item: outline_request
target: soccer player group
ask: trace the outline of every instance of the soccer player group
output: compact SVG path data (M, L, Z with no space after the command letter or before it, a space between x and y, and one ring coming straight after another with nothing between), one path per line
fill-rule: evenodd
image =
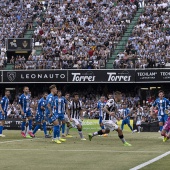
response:
M81 140L86 140L82 133L82 128L83 114L82 103L77 92L73 94L73 98L74 99L70 100L70 94L66 92L65 97L62 96L62 92L57 89L56 85L49 86L50 94L46 92L43 93L43 97L39 100L38 105L37 111L35 119L37 124L32 132L32 116L30 104L30 93L29 88L25 86L23 89L23 94L19 98L18 102L20 109L22 117L21 131L21 135L25 138L26 137L33 138L38 130L42 123L44 132L46 138L52 138L48 133L47 135L46 121L53 125L53 136L52 141L58 144L66 141L65 137L73 137L69 133L69 129L74 127L77 128ZM105 97L101 96L100 100L97 107L94 111L99 110L99 122L101 129L93 134L88 134L90 142L94 136L107 134L111 131L117 131L118 135L124 146L132 146L125 139L122 131L125 124L127 124L132 132L135 132L132 128L130 124L130 113L127 107L126 103L122 103L122 95L120 91L115 91L113 99L112 97L105 103ZM164 97L164 91L159 91L158 95L158 99L156 99L151 108L151 115L157 107L158 111L158 118L160 127L161 135L164 136L163 142L167 141L170 137L170 113L168 109L170 105L170 101ZM9 101L10 91L6 90L5 95L2 99L0 105L0 137L6 137L2 133L4 124L7 117L7 112ZM121 128L117 125L117 120L120 120L120 117L123 117ZM60 126L62 130L62 135L60 138ZM119 112L120 107L122 107L122 113ZM65 124L67 125L66 134L65 133ZM28 126L26 131L26 122L28 122ZM141 122L138 119L137 122ZM140 123L137 124L140 126Z

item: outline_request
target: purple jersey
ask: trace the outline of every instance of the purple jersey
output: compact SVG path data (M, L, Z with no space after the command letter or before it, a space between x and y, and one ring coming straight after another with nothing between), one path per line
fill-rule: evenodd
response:
M170 131L170 116L169 116L164 126L163 127L164 130L169 131Z

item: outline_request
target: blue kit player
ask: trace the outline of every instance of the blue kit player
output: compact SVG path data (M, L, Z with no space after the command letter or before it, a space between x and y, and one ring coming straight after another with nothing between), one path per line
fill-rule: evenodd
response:
M57 93L57 87L55 85L51 85L49 88L49 89L51 93L47 96L46 103L47 104L46 111L46 116L48 120L49 123L53 123L53 137L52 141L58 144L61 144L59 143L63 142L67 140L60 138L60 128L58 118L56 114L54 112L54 97Z
M34 137L34 134L32 132L32 115L30 107L30 101L31 103L30 99L31 95L30 97L29 89L26 85L23 89L23 93L24 92L19 98L19 107L21 112L22 118L21 130L21 134L24 138L26 137L25 130L26 123L26 119L28 119L28 125L29 129L28 134L32 137Z
M58 119L62 124L61 127L62 125L62 137L64 137L65 129L65 112L68 112L67 102L65 98L63 96L62 98L62 93L63 92L59 91L57 92L57 96L54 97L54 106L55 114L57 115Z
M130 129L132 132L132 133L137 131L135 129L133 132L133 129L131 125L130 124L130 114L131 116L130 111L127 107L126 103L123 103L122 106L121 115L123 118L121 126L122 132L124 128L124 124L125 126L127 124Z
M4 137L6 136L2 134L3 128L5 121L5 120L7 117L7 112L9 101L9 99L8 99L10 95L10 91L6 90L5 91L5 96L1 99L0 106L0 137Z
M99 124L102 130L103 128L104 130L104 126L102 125L102 121L105 113L104 108L106 104L105 100L105 96L101 96L100 100L98 102L97 107L93 112L97 111L98 109L99 113Z
M168 117L167 113L166 115L166 110L168 109L169 105L169 100L164 97L164 91L160 90L158 93L158 97L154 102L152 106L151 112L153 115L153 111L157 108L158 108L158 118L160 130L160 132L162 131L164 123L167 121Z
M34 136L35 134L38 130L39 129L40 129L41 124L42 124L44 132L45 138L50 138L52 137L48 135L47 132L46 124L45 115L46 103L46 99L48 94L49 93L45 92L43 93L43 97L39 100L38 105L38 107L35 119L36 119L36 122L37 124L34 130L33 131Z

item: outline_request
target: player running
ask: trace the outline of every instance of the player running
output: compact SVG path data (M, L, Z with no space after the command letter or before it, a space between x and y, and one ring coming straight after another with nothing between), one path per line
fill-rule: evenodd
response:
M58 119L57 115L53 112L54 106L54 95L58 94L57 93L57 89L56 85L51 85L49 88L49 89L51 93L47 96L46 101L47 106L46 109L46 116L48 120L48 121L50 124L53 123L53 137L52 142L54 142L58 144L62 143L60 142L64 142L67 140L60 138L60 128Z
M34 134L32 132L32 115L30 107L30 98L29 89L26 85L23 89L23 93L24 92L19 98L19 107L21 112L22 118L21 130L21 134L25 139L26 135L25 130L26 123L26 119L28 119L28 135L29 133L30 137L34 137Z
M151 110L151 114L153 114L153 112L156 108L157 106L158 110L158 118L160 130L159 132L161 132L164 124L167 120L168 116L165 112L169 105L169 100L164 97L164 91L160 90L158 93L158 97L160 97L156 99L153 104Z
M132 126L130 124L130 118L131 114L129 109L127 107L126 103L123 103L122 106L123 107L121 111L121 115L123 118L121 126L122 132L124 128L125 127L123 126L127 124L130 129L132 132L133 133L137 131L135 130L133 130Z
M57 92L57 96L54 97L54 110L55 114L62 125L61 124L62 128L62 137L66 137L64 136L65 130L65 119L64 115L66 111L67 113L68 109L67 102L65 98L63 96L62 98L62 93L63 92L59 91Z
M5 90L5 96L1 99L0 106L0 137L4 137L6 136L2 134L4 125L5 124L5 120L7 117L7 111L9 103L9 100L10 92L11 91Z
M78 130L81 140L86 140L83 135L82 132L82 126L83 116L82 103L79 99L79 95L78 93L74 93L73 95L73 99L70 104L69 107L68 116L70 120L73 124L73 127L76 127Z
M41 124L42 124L44 132L45 138L51 138L51 136L47 134L47 130L46 126L45 115L46 103L46 99L48 94L49 93L45 92L43 93L43 97L39 100L38 105L37 112L35 117L37 125L36 126L33 131L34 136L35 134L38 130L39 129L40 129Z
M116 91L114 95L114 99L112 99L108 100L104 109L106 113L105 117L104 117L102 122L104 126L105 129L102 129L97 132L92 133L94 134L89 134L89 140L91 141L94 136L101 135L106 133L110 133L108 132L112 131L116 130L118 133L118 135L121 141L123 142L124 146L130 146L132 145L128 143L124 138L122 130L119 128L115 121L115 118L118 119L117 112L117 106L121 100L122 96L121 92L117 91Z

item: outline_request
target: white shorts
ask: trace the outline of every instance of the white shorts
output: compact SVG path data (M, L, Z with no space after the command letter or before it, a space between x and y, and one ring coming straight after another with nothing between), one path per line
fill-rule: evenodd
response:
M72 125L73 127L77 127L79 125L83 126L82 125L82 121L79 119L74 119L73 117L72 121Z
M105 129L109 129L111 131L117 130L118 129L118 125L114 122L111 120L103 120L102 122L104 126Z
M67 114L65 114L64 117L65 118L65 122L70 122L70 121Z
M137 121L136 124L137 125L141 125L141 121Z

